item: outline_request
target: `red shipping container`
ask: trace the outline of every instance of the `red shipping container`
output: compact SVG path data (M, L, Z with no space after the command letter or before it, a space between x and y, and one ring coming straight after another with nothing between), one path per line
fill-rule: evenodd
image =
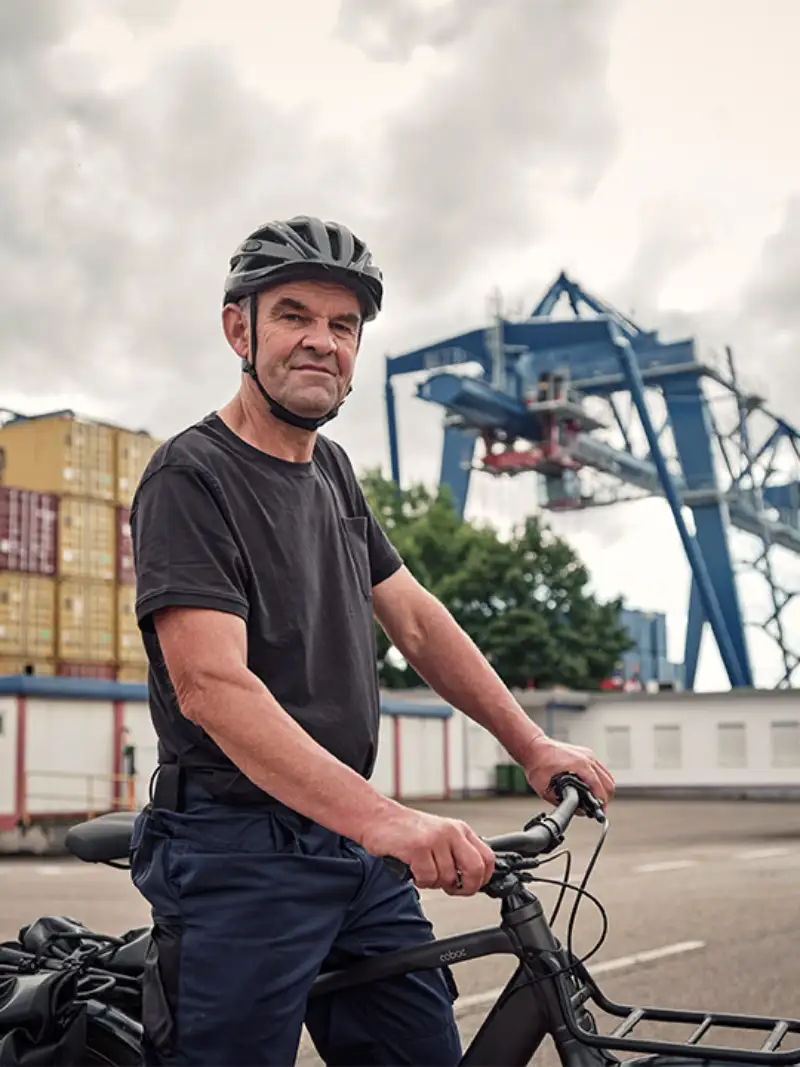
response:
M121 585L135 585L135 578L132 541L130 522L130 509L125 507L117 507L117 582Z
M43 494L27 490L4 486L0 488L0 570L54 577L57 568L58 497L53 494Z
M56 675L64 677L95 679L112 681L116 679L116 667L112 664L69 662L62 662L57 663Z

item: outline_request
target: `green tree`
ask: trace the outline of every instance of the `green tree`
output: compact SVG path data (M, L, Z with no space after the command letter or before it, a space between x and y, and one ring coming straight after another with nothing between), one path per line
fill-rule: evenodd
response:
M400 491L378 471L369 471L360 480L366 496L388 535L417 579L441 600L510 687L523 687L532 681L539 689L559 685L591 690L611 674L622 653L632 644L620 620L621 599L603 603L588 592L589 574L568 543L552 534L535 516L530 518L508 539L502 539L491 526L462 521L455 512L449 492L444 489L434 494L419 485ZM378 650L381 684L390 689L424 684L412 667L393 664L390 641L378 626Z

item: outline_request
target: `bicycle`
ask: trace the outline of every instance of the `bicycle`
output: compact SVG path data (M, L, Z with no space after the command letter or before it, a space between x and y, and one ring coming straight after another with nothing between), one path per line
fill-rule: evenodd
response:
M558 806L534 817L520 831L485 839L497 856L495 873L482 891L500 902L500 925L434 940L319 975L311 991L311 997L401 974L448 965L497 954L513 954L519 964L462 1056L461 1067L520 1067L531 1062L547 1036L551 1036L563 1067L611 1067L622 1062L616 1052L638 1054L624 1062L631 1067L720 1067L724 1064L771 1067L800 1063L800 1049L779 1051L789 1033L800 1033L800 1020L618 1004L604 995L585 964L605 940L608 927L606 912L586 887L610 826L607 817L582 782L568 774L554 780ZM105 1042L99 1053L86 1037L95 1062L125 1067L133 1062L134 1035L141 1035L135 989L144 961L148 928L138 928L119 938L96 935L70 920L49 918L21 931L21 948L50 970L71 966L79 977L77 994L90 1006L90 1020ZM112 813L70 829L66 846L78 859L120 867L128 853L134 814ZM560 881L533 873L541 866L569 853L556 852L578 811L597 820L603 829L579 887ZM586 897L600 909L604 927L598 943L581 959L570 948L577 906ZM700 1043L714 1026L737 1030L763 1030L767 1036L758 1051ZM694 1031L685 1042L635 1038L633 1030L646 1021L694 1025ZM558 941L551 928L567 888L577 892L565 946ZM530 886L536 881L562 887L551 919ZM621 1020L610 1034L600 1034L589 1004ZM389 857L386 861L399 877L409 877L408 868ZM121 1030L117 1047L110 1041L116 1026ZM77 940L80 949L69 948Z

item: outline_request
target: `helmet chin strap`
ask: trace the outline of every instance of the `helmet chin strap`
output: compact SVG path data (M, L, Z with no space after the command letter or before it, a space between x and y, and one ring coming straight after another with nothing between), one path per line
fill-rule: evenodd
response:
M250 344L251 360L242 359L242 371L250 376L275 417L291 426L313 432L334 418L338 414L342 404L352 390L352 385L348 388L347 392L340 402L333 407L327 414L317 417L305 417L296 414L285 407L267 393L257 375L256 362L257 338L256 334L257 316L257 296L250 296Z

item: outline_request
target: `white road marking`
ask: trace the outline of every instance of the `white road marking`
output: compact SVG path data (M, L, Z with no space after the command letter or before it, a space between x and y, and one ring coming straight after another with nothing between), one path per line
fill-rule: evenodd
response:
M769 847L745 852L737 854L734 858L738 860L755 860L790 855L792 850L788 848L778 847Z
M40 865L35 868L37 874L44 875L58 875L62 873L65 867L55 864L50 865Z
M705 948L705 941L687 941L672 944L597 963L587 962L587 967L592 975L596 975L628 968L642 964ZM503 990L503 986L481 993L459 997L455 1004L456 1017L460 1017L475 1009L493 1004Z
M634 871L641 873L651 873L690 868L697 864L697 860L691 860L686 859L682 860L664 861L645 864L634 867Z

